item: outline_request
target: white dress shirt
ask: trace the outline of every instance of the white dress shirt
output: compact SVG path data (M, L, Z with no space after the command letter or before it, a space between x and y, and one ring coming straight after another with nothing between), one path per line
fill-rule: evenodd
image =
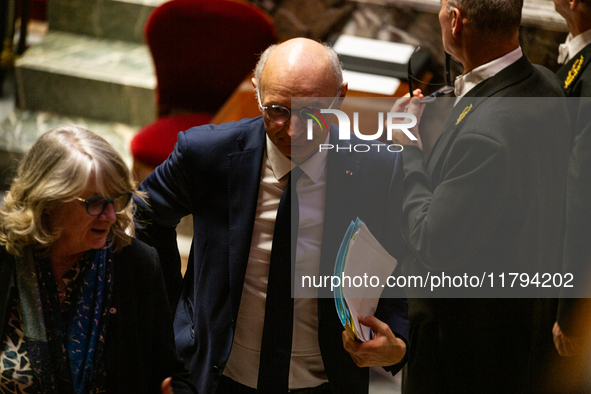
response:
M257 384L265 310L266 293L274 227L277 211L282 194L287 184L287 175L291 169L291 160L281 153L267 136L251 246L232 348L228 361L224 370L224 375L244 385L256 388ZM299 204L299 227L296 260L296 278L299 271L305 270L306 275L319 272L320 256L323 226L326 183L326 168L327 150L315 154L300 166L304 173L296 184ZM318 341L318 321L317 298L294 298L294 323L289 378L289 388L294 389L318 386L327 381Z
M574 37L569 33L564 44L559 45L559 49L558 64L564 64L570 61L574 56L591 43L591 29Z
M518 48L492 61L475 68L467 73L456 78L454 86L457 98L454 106L458 103L462 97L484 80L491 78L499 72L520 59L523 55L521 47Z

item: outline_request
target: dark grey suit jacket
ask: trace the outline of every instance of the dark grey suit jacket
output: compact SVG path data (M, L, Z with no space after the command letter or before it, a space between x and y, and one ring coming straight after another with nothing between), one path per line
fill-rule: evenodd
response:
M581 297L591 297L591 248L591 210L589 206L591 199L591 45L588 45L559 70L557 75L563 83L563 87L571 108L573 132L573 146L569 163L567 183L567 222L565 234L564 253L564 271L573 273L580 284L579 288L587 290L583 293L576 291L562 291L558 307L558 314L557 319L561 328L566 335L587 336L591 334L591 317L591 302Z
M411 146L403 151L404 173L403 232L410 249L403 261L402 272L408 275L446 274L452 276L467 273L476 275L545 270L559 272L566 164L568 159L569 134L562 124L567 117L566 106L535 97L560 97L562 93L555 77L547 70L533 66L523 57L518 61L475 87L453 108L425 165L420 149ZM408 292L411 324L411 351L403 393L513 393L525 389L533 325L532 319L534 302L528 299L409 299L422 296L422 292ZM532 97L517 102L513 97Z

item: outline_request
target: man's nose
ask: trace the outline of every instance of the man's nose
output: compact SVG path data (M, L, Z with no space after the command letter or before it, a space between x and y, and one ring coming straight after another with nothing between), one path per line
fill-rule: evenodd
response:
M301 138L306 138L301 135L307 133L307 125L302 122L297 114L292 114L290 121L289 130L288 132L292 140L298 140Z

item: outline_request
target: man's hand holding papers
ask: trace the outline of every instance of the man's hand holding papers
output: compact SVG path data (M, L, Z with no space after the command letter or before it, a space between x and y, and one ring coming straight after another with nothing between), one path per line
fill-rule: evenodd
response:
M379 366L389 366L399 363L405 355L406 349L406 343L395 336L388 325L373 316L375 312L383 289L383 285L358 286L349 279L348 284L345 278L354 278L369 277L377 279L379 283L385 283L388 276L392 274L397 264L396 260L390 255L375 238L364 223L359 218L351 223L345 235L335 263L334 277L342 278L342 282L335 289L335 302L338 314L345 329L342 334L344 348L349 352L356 365L360 367Z
M342 332L343 345L358 367L383 366L390 366L399 363L406 353L406 345L404 341L394 335L388 325L373 316L358 316L358 319L361 324L372 329L374 333L374 338L365 342L354 341L346 331Z

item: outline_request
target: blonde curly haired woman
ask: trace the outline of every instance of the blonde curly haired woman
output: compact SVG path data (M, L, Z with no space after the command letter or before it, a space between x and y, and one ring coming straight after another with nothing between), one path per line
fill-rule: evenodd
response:
M185 373L183 362L175 353L172 325L156 250L130 237L134 230L132 216L135 183L124 161L104 139L79 126L62 126L40 136L21 163L0 212L0 393L159 393L172 391L170 375L175 392L194 392L181 376Z

